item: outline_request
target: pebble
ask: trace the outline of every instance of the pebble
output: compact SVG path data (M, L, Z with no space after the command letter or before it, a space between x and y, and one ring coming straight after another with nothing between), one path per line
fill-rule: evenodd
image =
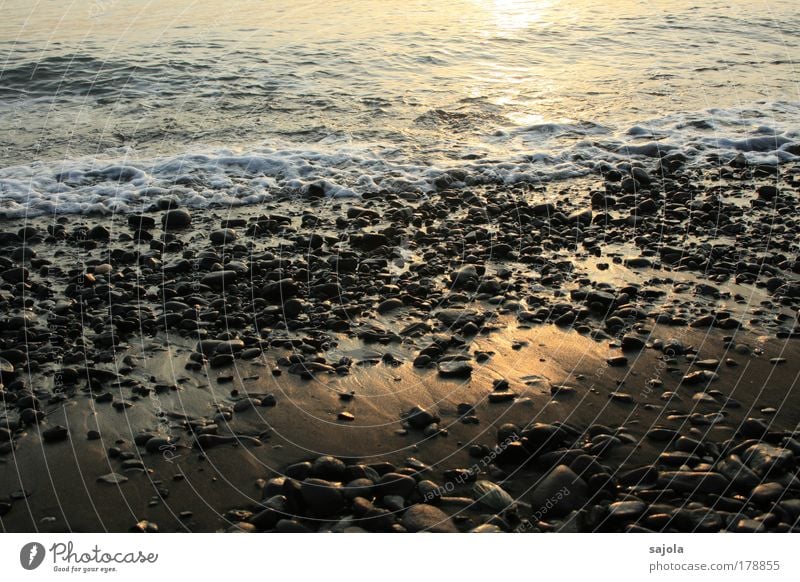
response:
M347 469L346 465L341 459L328 455L317 457L309 468L309 474L315 477L331 481L341 481Z
M484 480L477 480L473 487L474 498L481 504L494 511L503 511L515 504L514 499L500 486L490 481Z
M450 361L448 362L442 362L438 364L438 371L440 376L448 378L467 378L471 376L473 369L469 363L465 361Z
M622 337L621 344L621 348L625 351L637 351L642 350L645 346L645 340L640 337L628 334L627 334Z
M683 493L702 493L723 494L729 485L729 481L719 473L708 471L668 471L660 473L658 483L658 487L673 489L678 492Z
M125 476L118 473L112 473L114 472L98 477L96 481L100 482L113 485L118 485L127 482L129 479Z
M238 272L231 270L224 270L204 275L201 280L201 283L215 289L219 289L234 284L238 278Z
M162 226L166 229L183 229L188 227L191 225L192 219L190 213L184 209L174 209L165 213L162 217Z
M42 431L42 439L46 442L50 443L55 442L66 440L69 436L69 432L67 428L60 425L56 425Z
M533 489L527 501L535 511L541 511L541 508L546 508L548 517L561 517L567 515L572 511L582 509L588 501L586 482L566 465L558 465L543 478Z
M784 494L784 488L780 483L772 482L758 485L754 488L750 494L750 499L758 505L768 506L768 505L781 499Z
M405 418L408 423L412 428L423 429L432 424L440 422L440 418L426 409L419 406L415 406L406 413Z
M404 498L408 498L417 487L417 482L410 476L393 472L389 472L382 476L376 485L376 491L383 496L390 496L395 495Z
M629 522L638 520L644 514L647 509L647 505L641 501L632 501L619 501L610 504L608 508L608 519L617 522Z
M238 236L235 230L231 228L224 228L211 232L210 237L211 243L215 245L225 245L230 244L237 240Z
M742 459L746 465L750 467L754 472L763 477L769 475L784 473L794 466L795 460L795 455L791 450L774 446L766 443L759 443L753 445L746 449L742 455Z
M335 514L344 508L344 497L340 487L333 483L322 479L308 478L302 482L300 491L304 503L313 514L321 516L329 516Z
M625 356L613 356L606 360L607 364L612 367L623 367L628 365L628 358Z
M426 504L414 504L405 511L401 520L402 525L410 532L456 533L458 530L449 516L440 509L434 506Z

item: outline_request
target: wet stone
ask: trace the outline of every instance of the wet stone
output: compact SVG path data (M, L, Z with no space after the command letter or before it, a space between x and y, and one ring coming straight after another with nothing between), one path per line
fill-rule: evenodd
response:
M68 428L58 425L48 428L42 432L42 439L46 442L50 443L55 442L66 440L69 435Z
M190 226L192 219L190 213L184 209L175 209L167 212L162 216L162 226L166 229L182 229Z
M440 376L448 378L467 378L471 376L473 369L472 365L468 362L464 361L452 361L448 362L442 362L438 364L438 371Z
M423 429L434 423L439 422L440 418L431 412L419 406L415 406L407 412L405 419L412 428Z
M344 498L340 487L326 480L313 478L309 478L302 482L300 492L304 502L311 512L317 515L328 516L336 513L342 509L344 505Z
M706 493L721 494L725 492L729 485L728 480L722 475L716 472L704 471L668 471L660 473L658 483L659 487L668 488L673 489L681 493Z
M743 462L759 475L763 476L782 473L787 471L794 465L795 457L794 453L788 449L778 447L764 443L757 443L746 449L742 456Z
M216 289L231 285L236 282L238 275L237 271L229 270L225 270L207 274L202 277L201 281L203 284Z
M113 485L118 485L127 482L129 479L125 476L118 473L110 473L105 475L104 475L97 478L97 481L103 483Z
M784 487L780 483L773 482L761 484L754 488L750 494L750 498L755 504L764 506L768 505L781 499L784 494Z
M217 245L223 245L230 244L237 240L238 238L236 231L230 228L226 228L213 231L210 235L210 240L212 244Z
M502 511L514 505L514 499L501 487L495 483L485 480L478 480L473 487L474 498L481 504L495 511Z
M458 531L449 516L440 509L434 506L426 504L416 504L408 508L403 515L401 522L404 527L410 532L456 533Z
M638 520L644 513L647 509L647 505L641 501L619 501L610 504L608 510L608 519L617 522L626 522Z
M534 511L541 511L541 508L546 508L548 516L557 517L568 515L571 511L582 509L588 501L586 482L566 465L560 465L555 468L536 485L527 500L532 507Z

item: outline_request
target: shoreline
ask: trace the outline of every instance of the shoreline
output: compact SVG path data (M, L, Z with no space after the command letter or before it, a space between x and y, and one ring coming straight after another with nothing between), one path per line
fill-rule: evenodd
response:
M4 437L0 443L0 521L3 531L128 531L310 530L365 531L783 531L797 527L800 483L796 478L800 411L793 403L800 353L796 315L800 298L795 221L799 168L784 164L779 186L744 167L730 167L716 186L677 165L674 170L637 167L600 178L545 185L468 188L412 199L390 196L359 200L289 199L227 209L165 210L141 215L40 217L26 221L22 238L12 230L2 237L2 300L6 307L2 336Z

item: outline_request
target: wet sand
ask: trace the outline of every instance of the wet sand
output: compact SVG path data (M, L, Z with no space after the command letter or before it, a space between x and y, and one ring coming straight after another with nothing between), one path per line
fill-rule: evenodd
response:
M360 201L288 198L253 207L197 210L155 209L138 217L67 216L5 222L3 238L2 424L8 429L0 439L0 522L4 531L318 531L786 531L797 528L800 488L797 473L798 301L797 168L782 166L780 182L760 169L726 164L723 178L696 174L666 159L661 166L574 183L442 191L429 197L392 195ZM731 454L745 467L731 471Z

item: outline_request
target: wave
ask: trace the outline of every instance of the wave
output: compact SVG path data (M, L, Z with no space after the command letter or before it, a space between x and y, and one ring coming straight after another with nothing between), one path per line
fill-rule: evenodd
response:
M490 184L535 184L596 174L618 164L638 161L651 167L662 157L679 153L689 166L713 166L743 155L751 164L775 164L799 161L800 143L798 132L779 132L770 126L752 125L750 131L721 136L716 129L720 115L718 110L711 119L695 114L639 123L614 135L601 123L547 124L519 128L518 133L553 132L580 135L580 139L537 151L520 148L517 153L492 156L488 153L470 155L447 152L427 160L396 145L358 147L325 142L299 147L288 143L258 146L245 151L198 149L167 157L141 158L131 149L116 150L109 155L15 165L0 169L0 217L20 217L53 214L126 213L156 208L163 198L171 198L188 207L197 208L255 204L283 195L318 195L332 198L394 194L422 196L443 188L456 188Z

